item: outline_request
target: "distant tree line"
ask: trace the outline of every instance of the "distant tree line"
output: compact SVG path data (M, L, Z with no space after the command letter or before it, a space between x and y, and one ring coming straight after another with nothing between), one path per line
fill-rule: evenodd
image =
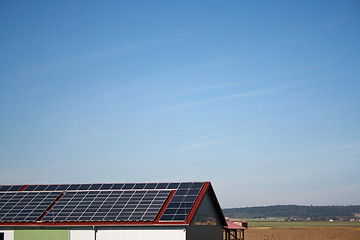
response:
M342 206L310 206L288 205L277 205L273 206L251 207L238 208L234 208L222 209L226 217L235 218L268 218L272 217L293 218L310 218L314 220L322 220L331 218L335 219L341 217L350 219L355 217L354 213L360 213L360 205Z

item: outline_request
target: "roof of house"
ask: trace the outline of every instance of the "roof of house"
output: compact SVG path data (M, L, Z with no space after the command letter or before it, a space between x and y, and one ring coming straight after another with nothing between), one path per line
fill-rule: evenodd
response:
M206 191L210 190L216 208L223 218L222 212L212 188L210 182L182 182L180 183L126 183L92 184L24 185L0 185L0 226L23 225L101 225L118 225L175 224L190 224L193 217Z
M238 224L242 222L235 223L237 222L227 221L226 220L227 226L223 227L226 229L235 230L239 229L242 230L246 230L247 228L247 227L240 225L241 224Z

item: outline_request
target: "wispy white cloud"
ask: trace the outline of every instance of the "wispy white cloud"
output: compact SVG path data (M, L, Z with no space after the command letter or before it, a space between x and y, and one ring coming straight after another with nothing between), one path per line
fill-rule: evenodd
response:
M291 164L295 166L313 167L321 165L325 163L336 162L340 159L344 162L347 161L356 161L360 156L360 142L357 140L353 141L336 143L324 146L320 146L306 149L302 149L298 151L294 151L290 153L286 153L278 154L272 156L268 156L257 163L262 164L262 162L271 162L279 168L288 166L283 163L288 163L289 159L292 159ZM303 159L311 159L314 161L303 161Z
M30 72L40 72L50 70L56 68L62 67L68 65L76 64L80 63L94 60L108 57L122 54L127 52L136 50L142 48L148 44L145 43L138 43L136 44L128 45L100 50L101 51L95 51L91 53L82 55L74 56L72 58L66 59L63 60L52 64L46 65L30 70Z
M231 88L242 85L247 84L252 84L261 82L265 82L272 81L278 79L287 78L309 72L317 70L326 67L337 62L326 62L318 64L309 66L299 69L282 73L277 75L269 76L265 78L240 79L239 81L228 82L221 84L217 84L200 86L185 90L176 95L186 95L193 94L198 92L211 91L221 89ZM219 67L233 64L237 64L234 62L225 62L227 63L222 63L206 64L193 67L185 68L180 71L188 71ZM301 81L303 82L296 81L298 82L292 82L293 86L303 85L309 83L309 81Z
M338 151L345 150L356 149L360 150L360 142L347 142L345 143L341 143L325 147L318 150L318 152L327 152Z
M231 94L218 97L210 98L197 101L193 102L186 103L182 104L175 105L164 108L163 110L173 110L177 109L186 108L192 107L209 103L217 102L226 100L235 99L254 96L261 95L262 95L273 92L275 90L271 89L267 90L264 90L248 92L241 93L235 94Z
M200 65L192 67L182 69L179 71L189 71L200 70L214 68L230 65L235 64L234 62L225 62L221 63L216 63Z
M181 96L195 94L195 93L204 92L222 89L230 88L234 88L234 87L243 85L247 83L249 83L252 81L240 81L238 82L232 82L221 84L217 84L207 85L196 87L189 89L184 90L174 94L173 95L177 96Z
M262 80L274 80L276 79L289 77L302 74L309 72L310 72L326 67L338 62L339 61L333 62L328 62L316 64L292 71L287 72L277 75L269 77Z
M207 148L205 147L216 145L220 145L226 143L231 142L238 138L246 136L246 135L247 134L243 133L236 134L236 130L232 131L234 132L228 133L224 133L210 134L198 137L197 138L188 140L187 143L185 143L183 147L181 147L178 151L182 152L183 151L189 151L202 148Z
M185 151L197 149L209 146L214 145L225 143L229 141L230 140L223 139L225 140L210 141L198 143L193 144L186 146L179 150L181 151Z

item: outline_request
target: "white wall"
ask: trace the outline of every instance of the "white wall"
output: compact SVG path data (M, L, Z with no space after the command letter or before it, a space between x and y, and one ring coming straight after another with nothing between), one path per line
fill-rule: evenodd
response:
M69 237L70 240L94 240L94 230L70 230ZM6 238L5 240L7 240Z
M4 233L4 240L14 240L14 231L12 230L0 230L0 232Z
M133 240L145 240L143 239L150 240L186 240L186 233L185 229L158 229L154 230L146 229L141 230L129 229L124 230L98 230L96 240L116 240L120 239Z

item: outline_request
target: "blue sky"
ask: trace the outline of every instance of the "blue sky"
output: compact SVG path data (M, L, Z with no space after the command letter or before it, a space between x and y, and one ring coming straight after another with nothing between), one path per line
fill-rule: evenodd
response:
M123 182L212 181L222 207L256 206L280 204L331 205L360 204L360 7L358 1L164 1L12 1L0 1L0 184Z

